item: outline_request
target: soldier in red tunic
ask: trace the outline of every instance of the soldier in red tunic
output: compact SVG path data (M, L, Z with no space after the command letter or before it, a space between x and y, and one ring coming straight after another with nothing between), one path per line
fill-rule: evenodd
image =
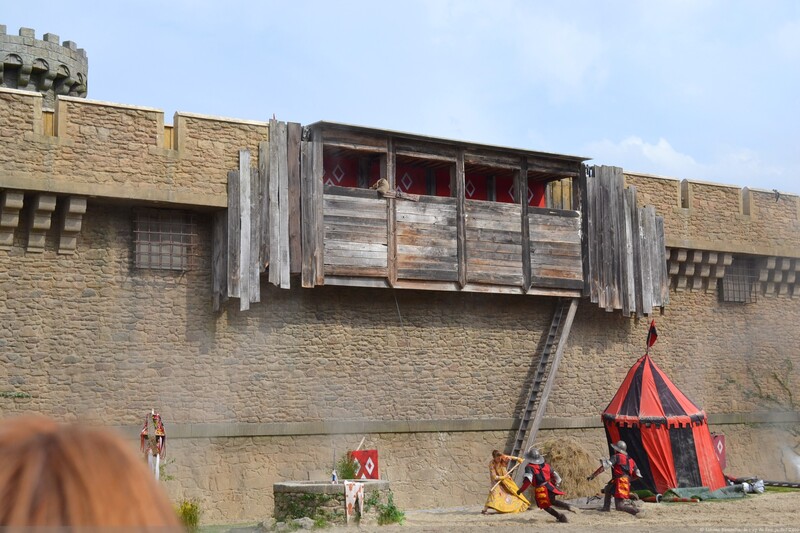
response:
M560 522L564 523L568 522L567 517L553 508L555 506L575 513L574 508L568 504L557 500L555 496L566 494L557 487L561 482L561 477L545 460L541 453L536 448L532 448L524 454L528 462L525 468L524 481L517 494L522 494L529 486L534 485L534 498L537 506L552 515Z
M641 474L635 462L627 454L627 446L624 441L620 440L615 444L610 445L616 452L609 461L603 460L603 464L591 475L586 480L591 480L604 471L607 466L612 468L612 478L603 490L605 497L602 511L610 513L610 503L613 495L616 510L626 512L635 516L641 511L637 508L624 502L631 498L630 487L631 479L641 479Z

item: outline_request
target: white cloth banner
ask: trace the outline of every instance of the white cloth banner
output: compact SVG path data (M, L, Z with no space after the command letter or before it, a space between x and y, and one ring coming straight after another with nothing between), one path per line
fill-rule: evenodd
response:
M364 488L364 484L358 482L344 481L346 500L346 522L349 524L352 515L354 515L356 503L358 503L359 515L363 517Z

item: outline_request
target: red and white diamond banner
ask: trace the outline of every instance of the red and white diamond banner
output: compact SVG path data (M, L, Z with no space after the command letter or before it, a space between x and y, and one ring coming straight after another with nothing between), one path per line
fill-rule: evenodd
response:
M357 463L356 475L356 479L379 479L378 460L378 451L374 449L372 450L367 450L351 451L350 454L351 458Z

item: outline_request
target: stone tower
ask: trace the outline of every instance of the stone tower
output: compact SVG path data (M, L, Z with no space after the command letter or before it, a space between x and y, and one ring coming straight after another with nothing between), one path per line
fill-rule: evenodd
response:
M56 95L64 95L80 97L86 97L88 80L88 60L86 52L71 41L60 43L59 36L51 33L45 33L42 40L36 39L34 29L21 28L18 36L6 34L6 25L0 25L0 85L8 88L39 92L44 96L43 108L54 108Z

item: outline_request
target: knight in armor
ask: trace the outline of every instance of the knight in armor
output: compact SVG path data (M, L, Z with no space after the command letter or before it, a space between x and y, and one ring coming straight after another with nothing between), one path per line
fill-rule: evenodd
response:
M536 448L531 448L525 453L525 458L528 462L525 468L524 481L517 494L522 494L530 486L534 486L534 498L538 507L556 518L558 522L564 523L568 522L566 515L552 508L557 507L573 512L577 512L571 505L557 500L555 496L567 494L560 490L561 477L545 460L544 456Z
M640 509L625 502L631 498L630 484L632 480L641 479L641 474L634 460L628 456L626 443L621 440L610 446L615 452L608 461L603 458L601 466L591 475L586 480L591 480L604 471L607 467L612 469L612 477L603 490L605 496L602 511L610 513L610 503L613 496L616 510L626 512L635 516L640 513Z

